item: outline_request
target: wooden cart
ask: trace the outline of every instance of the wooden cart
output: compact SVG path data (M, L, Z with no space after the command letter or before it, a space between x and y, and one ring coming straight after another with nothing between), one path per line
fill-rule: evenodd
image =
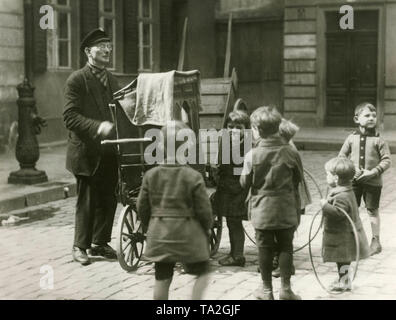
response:
M116 140L103 140L101 144L112 144L116 146L119 172L119 199L123 207L118 219L116 248L119 264L125 271L132 271L137 268L143 253L145 241L145 234L137 213L136 203L144 173L153 166L148 164L145 160L145 151L147 146L153 142L150 138L144 137L148 129L159 128L166 123L165 119L158 119L158 123L143 124L139 125L134 122L134 117L136 109L136 95L137 79L114 95L114 103L109 105L116 128ZM200 126L199 112L201 103L199 86L200 78L199 71L186 73L175 72L173 87L173 104L169 105L168 114L172 120L179 120L188 124L198 137ZM212 252L217 251L219 239L215 224L210 241ZM190 165L203 174L205 174L205 164ZM157 108L155 103L150 107Z

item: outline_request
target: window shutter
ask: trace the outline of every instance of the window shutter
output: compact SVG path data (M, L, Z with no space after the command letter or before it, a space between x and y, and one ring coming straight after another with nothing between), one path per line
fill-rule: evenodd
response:
M81 33L80 34L81 40L92 30L99 27L99 0L84 0L79 3L81 3L80 10L81 8L80 17L81 17L80 26ZM85 65L87 59L85 53L82 52L80 62L81 60L81 66ZM78 48L80 45L78 43Z
M172 8L172 0L160 0L160 41L161 63L161 71L168 71L174 69L176 67L174 58L178 55L179 49L176 43L176 32L174 24L172 22L173 11Z
M124 72L137 74L138 70L138 61L139 57L138 50L138 25L137 21L138 11L138 0L124 0Z
M33 72L38 74L46 71L47 67L47 31L40 28L40 20L42 15L40 13L40 7L48 2L44 0L33 0L32 3L33 16L32 23L33 23L32 30L32 43L33 51L32 56L33 68Z

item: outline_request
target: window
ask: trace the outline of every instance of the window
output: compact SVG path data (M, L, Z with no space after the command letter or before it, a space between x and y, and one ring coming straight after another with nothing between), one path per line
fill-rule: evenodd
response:
M54 20L55 28L52 30L49 29L47 35L47 47L48 67L53 68L71 68L71 11L70 0L52 0L52 5L54 9Z
M116 56L116 18L115 0L99 0L99 26L104 29L109 36L112 41L113 46L112 59L108 69L115 69L116 61L115 62Z
M152 0L139 0L138 13L138 20L139 40L138 44L139 50L139 72L148 72L153 71L153 26L154 22L153 13L153 5Z

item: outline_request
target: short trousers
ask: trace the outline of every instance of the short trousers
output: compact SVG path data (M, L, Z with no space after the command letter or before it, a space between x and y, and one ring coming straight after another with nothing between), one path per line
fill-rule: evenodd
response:
M256 243L258 247L270 248L278 252L284 252L293 253L293 242L295 227L287 229L270 230L266 230L256 229Z
M353 184L353 190L355 194L358 205L360 207L362 197L364 199L365 205L367 209L378 209L379 207L382 187L380 186L375 186L360 184Z
M171 279L173 276L174 268L176 263L172 262L173 263L161 262L156 262L155 265L155 279L158 280L164 280ZM199 276L204 274L208 272L209 270L209 261L203 261L201 262L184 264L184 266L186 273L193 275Z

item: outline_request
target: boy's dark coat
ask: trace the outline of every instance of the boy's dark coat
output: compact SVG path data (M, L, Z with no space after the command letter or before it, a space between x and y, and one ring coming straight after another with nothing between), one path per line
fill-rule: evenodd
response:
M235 164L233 160L231 147L229 151L229 155L230 163L225 163L229 161L223 161L222 152L226 152L222 150L222 138L219 141L219 149L218 164L216 167L218 179L216 191L214 195L214 209L216 213L222 216L247 220L247 212L245 203L248 192L240 186L240 171L242 171L243 163L239 164ZM239 155L243 156L248 152L244 148L244 144L243 141L240 145Z
M175 262L194 263L208 260L210 255L209 242L207 232L211 227L213 222L212 211L204 181L200 173L187 166L177 165L162 165L145 172L137 204L138 213L144 225L148 226L145 256L153 262Z
M299 220L300 203L297 188L302 179L303 174L300 156L289 144L285 144L278 136L266 139L262 139L256 148L252 149L250 153L246 155L245 162L248 161L251 153L251 162L252 172L247 175L241 175L240 183L243 187L250 190L250 197L248 206L249 216L255 229L273 230L280 229L286 229L298 226Z
M329 195L329 203L325 204L323 208L324 224L322 254L324 262L350 262L356 260L356 245L352 226L347 218L338 208L340 208L347 212L354 223L358 234L360 249L360 260L369 257L369 249L367 240L360 218L356 198L353 191L352 186L340 186L333 189Z

